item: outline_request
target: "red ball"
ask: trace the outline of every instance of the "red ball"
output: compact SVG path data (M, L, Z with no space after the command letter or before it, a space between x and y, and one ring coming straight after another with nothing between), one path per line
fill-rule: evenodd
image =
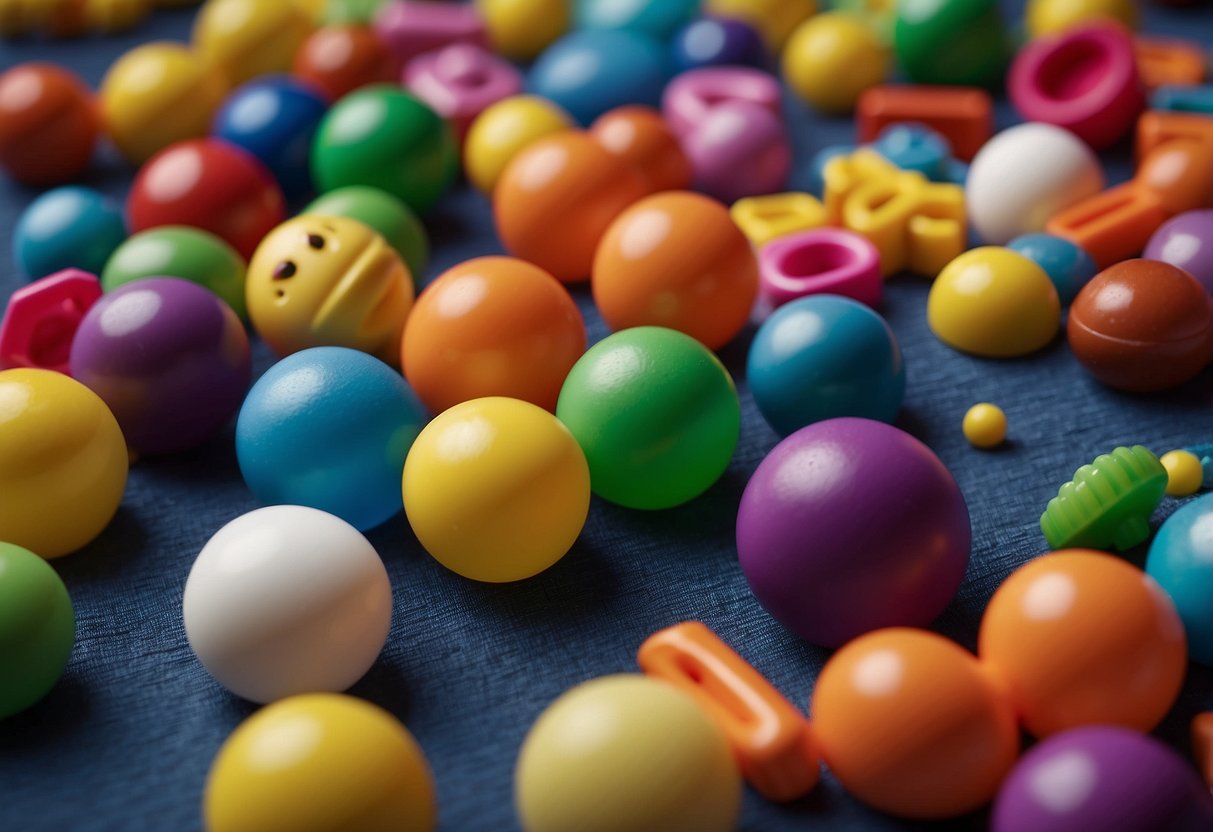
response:
M60 67L44 63L28 63L16 66L0 75L0 164L14 179L27 185L46 186L61 184L81 173L89 162L100 128L100 122L91 92L75 75Z
M246 260L250 258L262 238L285 219L285 205L282 193L272 176L256 158L229 143L213 139L198 139L175 143L153 157L139 170L127 201L127 217L131 233L165 225L185 225L209 231L232 245Z
M371 28L364 26L344 25L319 28L301 45L294 58L292 73L298 78L312 85L331 101L335 101L361 86L395 80L386 46Z

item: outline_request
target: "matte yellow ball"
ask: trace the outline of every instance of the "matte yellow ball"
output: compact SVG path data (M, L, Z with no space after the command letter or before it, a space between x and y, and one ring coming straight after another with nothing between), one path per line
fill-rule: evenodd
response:
M208 0L200 10L195 20L192 38L195 47L206 63L220 71L231 88L259 76L290 71L296 51L315 26L307 12L296 2L253 0Z
M490 42L495 51L511 59L523 61L531 60L569 29L571 1L567 0L475 0L486 26Z
M621 674L592 680L571 689L550 705L533 725L522 746L515 773L516 806L522 828L527 832L720 832L735 829L740 808L741 780L734 758L722 732L690 697L663 682L638 675Z
M837 114L853 111L860 96L866 89L883 83L889 75L891 55L873 28L858 16L844 12L830 12L814 16L798 26L787 41L782 58L783 75L791 89L801 98L820 111Z
M207 832L428 832L436 827L436 807L433 781L425 757L411 734L395 717L375 705L350 696L326 693L292 696L265 707L243 722L229 737L216 755L206 784L203 811Z
M1139 16L1136 0L1029 0L1025 15L1028 34L1034 38L1063 32L1085 24L1101 20L1118 22L1131 29L1137 29Z
M1160 462L1167 471L1168 478L1166 493L1172 496L1188 496L1195 493L1200 489L1203 479L1203 468L1199 459L1192 453L1181 450L1174 450L1165 454L1160 458Z
M703 12L708 15L735 19L747 23L757 31L772 51L777 52L782 48L788 37L796 26L817 12L817 0L706 0Z
M971 407L963 417L962 430L967 440L976 447L986 449L996 447L1006 439L1007 419L1001 408L989 403L980 403Z
M506 98L485 109L471 124L463 147L464 168L469 181L482 192L490 195L509 161L534 140L574 127L571 119L558 105L538 96L523 95Z
M583 528L588 512L590 493L589 469L583 452L571 433L550 412L527 402L500 396L465 401L439 414L419 435L407 455L402 478L402 494L407 517L422 546L439 562L460 575L484 582L507 582L527 578L550 567L568 552Z

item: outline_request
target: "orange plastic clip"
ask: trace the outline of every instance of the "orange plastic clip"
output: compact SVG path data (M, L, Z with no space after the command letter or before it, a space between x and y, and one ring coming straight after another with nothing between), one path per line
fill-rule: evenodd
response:
M874 141L886 125L902 122L917 122L927 125L948 138L955 156L969 162L993 134L993 103L989 94L982 89L962 87L898 86L873 86L861 95L857 108L859 140L864 143Z
M1213 146L1213 118L1199 114L1156 111L1148 111L1139 118L1136 134L1135 157L1140 161L1162 143L1175 139L1193 139Z
M1078 203L1053 216L1046 225L1046 232L1070 240L1088 253L1101 270L1121 261L1135 257L1143 250L1152 234L1169 217L1159 196L1133 182L1128 182L1104 191Z
M1206 785L1213 789L1213 712L1204 712L1194 717L1191 726L1191 734L1193 754L1196 764L1204 779Z
M1139 75L1145 87L1151 91L1163 85L1197 85L1205 79L1205 68L1203 51L1198 44L1187 41L1144 38L1134 38L1134 51Z
M808 720L750 665L700 622L685 622L657 632L641 645L637 661L647 675L662 679L692 696L724 731L738 759L743 776L762 796L774 801L790 801L811 791L819 780L820 759Z

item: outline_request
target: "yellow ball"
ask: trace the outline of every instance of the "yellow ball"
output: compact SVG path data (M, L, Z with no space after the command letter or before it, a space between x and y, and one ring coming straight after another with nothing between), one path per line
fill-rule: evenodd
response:
M144 19L151 10L151 0L86 0L83 11L85 28L105 33L114 33L129 30Z
M570 0L475 0L487 28L489 39L495 51L511 59L524 61L532 59L568 30L570 19Z
M208 0L198 12L192 34L193 43L205 62L219 70L231 88L261 75L290 72L296 51L313 29L313 22L305 10L295 2L253 0Z
M1136 29L1138 25L1138 10L1136 0L1029 0L1025 15L1028 34L1034 38L1046 35L1057 34L1087 23L1102 20L1116 21L1131 29Z
M747 23L757 31L772 51L779 52L794 28L817 11L817 0L706 0L703 14L735 19Z
M435 828L436 810L433 780L424 756L411 734L394 716L374 705L347 695L322 693L292 696L263 708L243 722L226 740L212 764L204 795L204 815L207 832L425 832Z
M1029 354L1047 345L1057 333L1060 322L1060 302L1055 288L1046 273L1034 261L1003 247L982 247L965 252L945 266L934 282L928 298L928 322L932 331L941 341L958 350L984 357L1014 357Z
M1192 453L1181 450L1174 450L1163 455L1159 460L1167 472L1168 478L1166 493L1172 496L1186 496L1196 493L1201 487L1203 480L1203 468L1199 459Z
M500 396L465 401L439 414L419 435L407 455L402 478L403 500L409 522L424 548L443 565L464 577L487 582L504 582L524 579L545 570L565 555L581 532L588 513L590 490L589 469L583 452L571 433L550 412L527 402Z
M830 12L814 16L798 26L787 41L782 58L783 75L791 89L804 100L820 111L839 114L852 111L863 91L886 81L890 67L890 53L871 26L855 15L844 12Z
M741 782L737 766L722 732L690 697L666 683L638 675L621 674L592 680L567 691L541 714L524 741L515 772L516 805L524 832L722 832L735 829L740 806Z
M976 447L986 449L996 447L1004 441L1006 435L1007 421L1005 414L998 406L988 403L980 403L971 407L963 417L962 428L965 438Z
M127 479L129 458L122 432L107 405L86 386L63 374L41 369L15 369L0 372L0 541L16 544L49 559L72 553L92 541L112 519L120 503Z
M542 97L523 95L505 98L485 109L471 124L463 148L464 168L469 181L482 192L490 195L511 158L536 139L574 127L572 120L558 105Z

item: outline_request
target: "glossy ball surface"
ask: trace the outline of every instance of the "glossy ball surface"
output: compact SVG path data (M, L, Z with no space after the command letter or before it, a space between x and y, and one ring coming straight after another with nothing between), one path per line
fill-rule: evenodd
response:
M525 738L515 770L515 795L520 824L526 832L558 832L571 829L591 829L597 832L725 832L736 827L741 806L742 781L723 733L688 695L661 681L638 675L623 674L592 679L566 692L541 714Z
M415 286L419 286L429 261L429 243L425 228L412 210L403 202L384 190L366 186L349 186L330 191L316 199L303 209L302 214L344 217L359 221L379 234L399 255L407 267Z
M962 422L962 431L967 441L975 447L985 449L993 448L1002 444L1006 438L1007 420L1004 411L996 405L988 403L979 403L974 405L966 412Z
M354 823L359 829L433 832L437 811L433 778L421 748L402 723L376 705L342 694L311 693L293 696L263 708L241 723L223 744L211 765L202 801L207 832L338 832ZM275 749L272 760L267 761L265 749ZM300 744L300 736L312 739Z
M1082 288L1099 272L1096 263L1080 246L1064 238L1042 233L1020 235L1006 244L1007 248L1030 259L1043 269L1053 284L1063 306L1069 306Z
M568 553L584 526L590 501L590 476L584 454L569 431L552 414L528 402L502 397L489 397L463 402L441 413L421 432L406 460L401 485L408 522L426 550L448 569L473 580L498 583L526 579L550 567Z
M1213 667L1213 606L1207 589L1213 579L1213 535L1209 532L1213 524L1213 495L1205 495L1182 506L1165 521L1151 544L1146 563L1146 572L1157 581L1174 603L1187 633L1189 657L1194 661Z
M902 0L897 5L894 27L894 44L897 60L910 81L921 84L991 87L1000 81L1010 56L1009 39L1004 29L996 0Z
M570 22L571 3L567 0L477 0L476 4L486 26L489 41L495 51L514 61L527 61L533 59L568 30Z
M834 648L857 636L885 626L926 626L946 607L959 587L969 560L971 533L966 502L950 472L927 446L894 426L866 419L837 418L810 425L786 437L763 459L745 488L738 513L737 538L740 565L757 599L785 627L811 643Z
M772 53L777 55L796 26L817 12L819 4L814 0L705 0L703 10L706 14L743 21L757 30Z
M191 648L210 675L230 692L254 702L265 703L302 693L343 691L360 679L376 660L388 636L393 598L387 572L375 549L355 528L331 514L302 506L281 505L258 509L239 516L218 530L200 551L190 570L183 596L184 627Z
M60 678L67 665L75 639L75 617L72 603L62 579L43 558L17 545L0 542L0 721L24 710L41 700Z
M1209 293L1213 295L1213 210L1197 210L1179 214L1160 226L1151 237L1142 258L1162 261L1184 269L1197 278Z
M1025 16L1026 29L1030 37L1034 38L1061 33L1097 21L1119 22L1129 29L1137 29L1139 15L1138 4L1131 0L1028 0Z
M204 62L222 73L228 84L235 87L259 76L287 72L298 49L312 31L313 23L299 2L266 3L255 0L207 0L195 19L192 34L194 47Z
M376 527L401 511L399 484L407 451L427 420L425 408L397 371L364 352L338 347L316 347L293 354L274 364L254 385L242 404L236 428L236 454L243 478L260 503L308 506L334 514L361 531Z
M522 75L514 65L484 47L467 43L454 43L436 51L420 55L409 61L404 70L404 86L412 93L427 104L454 129L458 140L461 144L473 120L488 106L522 92Z
M99 273L112 253L126 238L126 230L121 208L97 191L86 187L66 186L43 193L34 200L19 217L13 232L13 252L18 270L31 279L37 279L68 268L78 268L91 273Z
M463 147L463 162L465 172L470 182L483 193L491 195L500 176L511 159L534 140L572 127L572 120L556 105L538 96L511 96L486 108L470 125Z
M386 45L378 38L370 27L363 25L333 25L320 28L307 37L294 56L291 69L292 75L316 90L331 102L335 102L347 94L362 87L394 80Z
M1187 451L1175 450L1164 454L1158 459L1167 472L1168 479L1166 493L1171 496L1189 496L1200 490L1203 478L1203 469L1200 459L1195 455Z
M672 41L673 68L676 73L708 66L758 65L764 60L765 47L760 36L754 27L740 20L721 17L701 17L686 25L676 32Z
M97 107L90 91L81 80L67 70L49 63L26 63L15 66L0 74L0 168L16 181L32 186L58 185L70 180L86 170L101 128Z
M891 53L870 25L862 17L844 12L828 12L811 17L793 31L782 53L782 73L790 88L803 100L821 112L839 114L851 112L863 91L885 81L891 70Z
M667 0L657 3L639 0L574 0L576 26L580 29L599 30L624 30L642 33L663 41L670 38L679 27L691 19L699 10L700 0Z
M590 128L590 134L608 151L628 161L639 170L653 192L689 189L692 183L693 173L690 162L681 148L677 139L656 109L640 106L626 106L611 110L596 119Z
M766 420L782 437L812 423L849 415L891 423L900 409L905 389L905 367L897 339L883 318L864 304L836 295L820 295L797 299L780 307L762 323L750 347L745 374L754 400Z
M792 166L792 150L787 129L779 116L757 103L740 100L726 102L712 108L699 124L682 136L684 152L691 163L697 188L725 202L731 203L744 197L778 192L785 188Z
M105 402L81 383L65 375L42 369L13 369L0 372L0 490L6 497L0 504L0 540L25 548L49 559L76 552L98 536L113 517L123 496L128 470L128 453L122 432Z

